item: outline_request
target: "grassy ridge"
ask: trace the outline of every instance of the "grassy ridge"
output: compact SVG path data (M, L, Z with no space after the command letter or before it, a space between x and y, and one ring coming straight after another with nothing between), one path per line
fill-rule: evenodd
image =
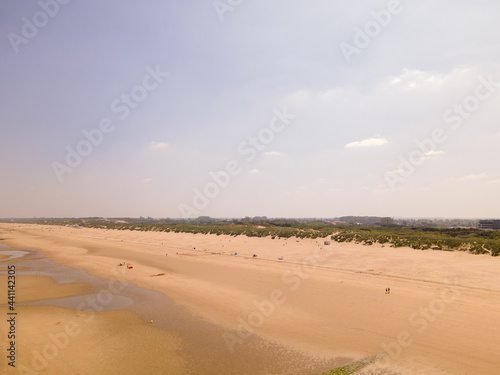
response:
M350 225L337 226L321 221L301 221L271 220L255 223L236 221L230 223L226 221L209 221L205 223L196 223L179 220L147 221L132 220L106 219L85 220L81 219L67 219L63 220L39 220L38 224L67 225L78 225L83 227L122 230L148 231L209 234L238 236L284 238L328 238L337 242L351 242L369 246L377 243L392 247L408 247L421 250L467 251L476 254L484 254L488 253L494 256L500 255L500 231L486 231L470 228L403 227L385 227Z
M332 239L338 242L353 242L365 245L371 245L374 243L387 244L392 247L409 247L414 249L427 250L427 249L453 251L453 250L468 251L475 254L482 254L489 253L493 256L500 256L500 232L494 231L484 231L476 229L450 228L361 228L354 230L347 229L340 231L332 236Z
M383 356L372 356L360 360L349 365L337 368L320 375L349 375L359 373L363 369L376 361Z

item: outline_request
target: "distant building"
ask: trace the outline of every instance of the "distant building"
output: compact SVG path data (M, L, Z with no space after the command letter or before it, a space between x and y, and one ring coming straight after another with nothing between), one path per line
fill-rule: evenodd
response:
M343 221L330 221L329 223L333 225L345 224L345 222Z
M390 225L394 224L394 220L390 217L382 217L380 221L381 224L384 225Z
M500 220L480 220L479 223L478 228L484 230L500 230Z

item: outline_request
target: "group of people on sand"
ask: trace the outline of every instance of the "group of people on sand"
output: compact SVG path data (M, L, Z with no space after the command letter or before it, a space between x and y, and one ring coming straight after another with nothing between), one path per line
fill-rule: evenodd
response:
M118 265L120 266L124 266L128 269L132 269L133 267L132 265L127 262L123 262Z
M390 288L386 288L386 294L390 294Z

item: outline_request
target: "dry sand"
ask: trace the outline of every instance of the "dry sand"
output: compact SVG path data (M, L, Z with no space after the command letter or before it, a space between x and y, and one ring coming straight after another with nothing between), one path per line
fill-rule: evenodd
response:
M324 246L322 240L277 239L130 231L119 231L30 225L0 224L0 238L12 248L37 250L56 263L82 270L105 279L117 278L163 294L201 319L217 324L221 329L202 328L214 336L192 352L180 350L190 342L186 334L171 331L164 325L149 324L136 312L126 309L97 312L95 321L50 363L51 374L77 373L131 373L188 373L189 362L216 357L220 363L240 361L240 371L210 368L216 362L207 362L205 374L245 373L244 368L252 368L259 350L251 348L255 337L246 338L249 329L268 344L276 353L277 363L269 363L269 374L289 374L291 369L279 370L280 347L302 352L305 358L351 358L355 360L386 352L385 356L367 369L363 373L428 374L497 374L499 370L500 327L497 322L500 315L500 259L457 252L420 251L409 249L334 243ZM36 334L23 334L19 340L20 351L28 352L47 341L45 334L57 328L57 324L69 319L85 319L82 312L50 306L19 306L24 309L22 329ZM57 284L37 276L22 276L20 283L33 283L35 290L49 290L38 299L85 294L85 284ZM118 354L131 352L131 345L142 343L138 357ZM86 372L83 358L91 358L99 365ZM116 265L122 261L130 262L134 268L126 271ZM23 287L19 295L27 301L34 299ZM391 294L385 294L385 287L391 287ZM158 345L165 345L164 351L158 351ZM249 373L267 373L260 369ZM0 279L0 285L6 285L5 279ZM202 353L197 359L190 355ZM8 264L4 257L0 264Z

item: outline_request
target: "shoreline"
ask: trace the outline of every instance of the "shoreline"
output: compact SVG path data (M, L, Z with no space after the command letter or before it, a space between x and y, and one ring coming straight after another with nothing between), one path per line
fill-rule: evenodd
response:
M492 347L500 345L498 328L489 329L485 342L478 345L474 333L498 316L499 278L493 271L498 263L495 258L467 254L346 245L333 244L327 249L317 240L278 240L208 235L196 235L165 233L149 233L12 224L1 224L0 229L4 244L21 244L42 251L48 259L104 277L121 261L127 260L135 266L126 275L127 280L149 290L156 290L186 309L196 317L233 332L246 325L259 337L320 358L362 358L390 351L394 342L404 350L387 364L398 373L421 371L428 373L452 373L462 368L479 369L484 373L496 367ZM439 324L428 321L425 331L421 333L422 323L411 325L408 319L422 308L436 307L433 301L441 301L446 311L432 316ZM456 347L454 339L456 332L450 327L463 324L462 336L473 341L461 348L429 354L426 347ZM412 342L407 348L396 343L401 332L409 332ZM234 335L235 348L245 348L246 341ZM443 302L451 293L458 293L457 301ZM482 321L471 323L466 315L481 316ZM469 264L470 274L460 275L464 263ZM239 255L217 255L224 249ZM391 286L392 295L384 295L385 286ZM463 355L471 356L471 348L476 356L464 361ZM262 306L268 306L269 317L259 311L266 311ZM480 299L483 309L474 305ZM252 259L252 253L258 253L258 259ZM166 275L159 277L150 277L162 273ZM285 261L277 261L282 254Z

